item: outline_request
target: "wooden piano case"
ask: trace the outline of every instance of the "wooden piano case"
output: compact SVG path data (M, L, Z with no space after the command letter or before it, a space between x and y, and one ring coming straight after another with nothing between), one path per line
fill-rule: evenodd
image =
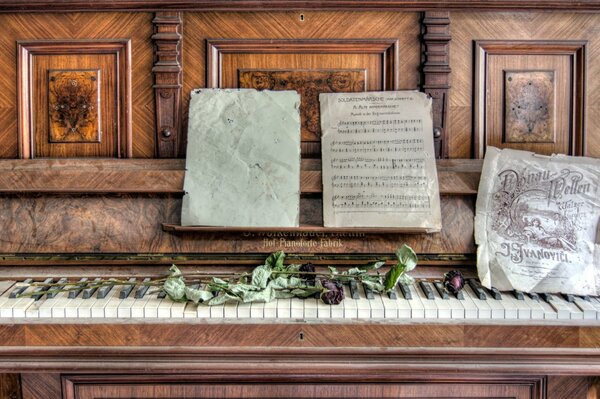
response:
M163 274L172 262L189 269L217 270L255 266L270 252L283 249L294 260L343 266L391 256L400 243L410 244L421 257L417 275L437 278L454 267L474 276L473 215L482 158L486 145L600 157L600 80L596 69L600 68L600 4L594 0L560 0L334 1L144 1L116 0L39 2L0 0L0 280L71 276L138 276ZM317 398L598 398L600 367L600 325L483 322L401 321L393 324L361 319L343 322L274 320L245 321L165 320L158 322L115 320L110 322L32 321L1 322L0 336L0 398ZM195 87L264 87L255 71L287 79L303 94L301 227L296 229L201 229L179 227L189 93ZM435 146L442 199L443 231L435 234L404 234L389 230L375 232L322 228L319 130L313 113L319 106L305 87L317 87L324 92L337 78L353 90L420 89L433 97ZM507 71L528 77L551 69L557 82L551 99L554 136L533 138L506 134L505 105L517 101L503 79ZM60 112L61 98L74 92L95 110L75 116Z

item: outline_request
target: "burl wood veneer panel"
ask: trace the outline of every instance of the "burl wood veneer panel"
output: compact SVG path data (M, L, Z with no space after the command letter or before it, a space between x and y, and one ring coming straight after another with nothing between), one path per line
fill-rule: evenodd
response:
M176 233L163 231L161 223L180 224L181 200L179 195L168 196L156 195L37 195L5 195L0 198L0 214L5 215L0 221L0 253L227 253L268 253L282 249L288 253L375 254L389 254L394 252L401 243L405 242L419 253L474 253L475 249L472 235L462 233L473 230L474 197L442 196L443 231L439 233L429 234L389 234L284 232L280 233L255 232Z
M586 139L584 156L600 157L600 80L596 78L600 72L600 35L597 30L600 25L600 14L538 13L533 12L515 13L493 13L489 12L473 13L454 12L450 14L452 39L450 43L450 60L452 71L449 101L449 154L451 158L468 158L473 155L474 145L473 107L474 95L474 40L485 40L514 41L518 40L545 41L567 40L572 41L587 41L586 50L585 96L583 100L584 108L584 134Z
M0 67L3 71L0 82L0 158L14 158L18 157L17 126L17 40L50 40L67 39L72 40L131 39L132 65L132 153L133 157L152 157L154 153L154 97L151 74L153 54L150 39L152 32L152 13L58 13L54 14L0 14L0 24L2 31L0 38Z

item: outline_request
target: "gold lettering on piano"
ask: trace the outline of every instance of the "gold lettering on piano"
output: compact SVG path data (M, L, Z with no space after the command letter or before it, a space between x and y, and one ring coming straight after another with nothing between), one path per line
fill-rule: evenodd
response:
M339 248L343 247L342 239L338 238L323 237L315 238L311 238L307 239L303 238L293 240L283 237L277 238L263 238L262 243L264 249L270 248L295 249L324 249Z

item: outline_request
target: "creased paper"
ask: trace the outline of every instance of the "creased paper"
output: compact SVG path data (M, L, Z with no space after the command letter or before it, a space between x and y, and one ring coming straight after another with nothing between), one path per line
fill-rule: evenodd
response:
M556 292L580 295L600 295L599 268L600 249L598 234L600 214L600 160L589 158L558 155L550 157L537 155L528 152L488 147L484 162L476 204L475 237L478 248L477 266L480 280L484 286L507 290L515 289L526 292Z
M192 91L190 103L187 152L182 213L182 225L273 227L294 227L299 225L300 160L300 142L299 95L294 91L266 91L226 89L201 89Z
M328 227L391 227L415 232L422 231L432 232L441 230L440 202L436 166L434 156L431 100L425 94L413 91L392 92L338 93L320 94L322 137L323 201L324 225Z

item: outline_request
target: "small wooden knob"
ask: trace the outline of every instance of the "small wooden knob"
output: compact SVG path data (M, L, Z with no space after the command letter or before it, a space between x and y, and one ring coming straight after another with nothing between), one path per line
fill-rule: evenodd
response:
M437 127L436 126L433 130L433 135L436 139L441 137L442 133L442 132L441 128Z
M168 128L164 128L161 133L162 133L163 137L167 138L171 136L172 135L172 131Z

